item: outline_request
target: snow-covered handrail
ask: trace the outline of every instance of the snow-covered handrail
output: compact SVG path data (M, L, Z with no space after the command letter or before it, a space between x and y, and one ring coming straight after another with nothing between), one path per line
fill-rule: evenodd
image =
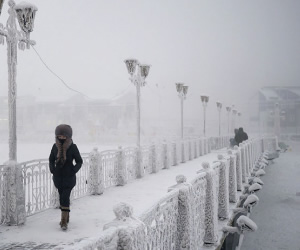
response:
M177 237L177 229L178 207L178 189L167 194L159 201L153 206L139 217L140 220L143 221L146 226L147 230L146 239L147 249L169 249L168 246L175 246L176 241ZM161 237L161 232L164 232L164 237Z
M101 194L105 188L120 185L124 185L129 181L136 180L138 171L137 168L137 150L134 146L128 148L113 150L107 150L96 153L95 158L92 159L90 153L82 153L83 165L81 169L77 174L77 184L70 195L72 200L91 194ZM160 144L141 147L141 170L143 175L157 172L164 168L169 168L179 163L194 159L210 152L211 146L211 138L194 137L183 141L177 140L170 142L164 141ZM25 191L24 204L26 216L29 216L49 208L58 206L58 194L56 189L53 185L52 176L49 170L49 164L48 159L37 159L19 163L18 165L22 173L22 185ZM0 200L0 207L5 207L8 195L3 181L0 187L0 192L3 197ZM0 167L0 180L5 179L5 174L6 164ZM219 146L226 146L230 143L228 137L224 136L218 140L224 142ZM96 187L103 184L103 187Z

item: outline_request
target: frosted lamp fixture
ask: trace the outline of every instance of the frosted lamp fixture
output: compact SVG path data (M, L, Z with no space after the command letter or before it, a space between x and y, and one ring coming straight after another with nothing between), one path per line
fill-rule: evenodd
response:
M237 110L235 109L232 110L232 111L235 116L237 114Z
M231 107L227 106L226 109L229 113L231 111Z
M209 99L209 96L202 95L201 97L201 101L204 103L208 103Z
M16 5L14 8L16 12L18 21L21 28L26 34L28 34L33 31L35 16L36 11L38 10L36 6L32 4L25 2L21 2L21 3Z
M183 92L184 96L186 96L188 91L188 86L183 86Z
M148 76L150 68L150 65L140 65L141 76L144 78L146 78Z
M217 108L221 110L222 108L222 103L220 102L216 102L217 106Z
M132 75L135 73L136 67L138 63L138 60L134 59L128 59L124 61L125 63L129 74Z
M181 93L183 89L184 84L182 83L176 83L176 89L178 93Z

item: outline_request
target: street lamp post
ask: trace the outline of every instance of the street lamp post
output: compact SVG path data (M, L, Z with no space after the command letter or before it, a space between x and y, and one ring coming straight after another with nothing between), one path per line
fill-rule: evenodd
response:
M140 108L140 100L141 90L140 92L141 87L142 87L146 85L146 81L145 80L149 73L150 67L150 65L142 64L139 63L138 60L134 59L127 59L123 62L125 62L128 72L130 75L130 81L136 86L137 98L137 178L141 178L143 175L141 167L141 160L140 139L140 113L141 115Z
M176 83L176 89L181 102L181 138L183 141L184 137L184 132L183 115L183 105L184 101L186 98L186 97L188 90L188 86L186 86L182 83Z
M22 50L24 50L26 44L26 48L29 49L31 45L35 45L35 41L30 40L30 34L33 30L35 15L37 9L34 5L27 3L23 2L17 5L15 4L14 0L9 0L8 4L10 8L8 9L9 16L5 28L0 22L0 44L4 44L4 37L6 37L7 46L8 64L8 103L9 117L8 115L9 123L9 161L17 161L17 132L16 109L17 87L16 88L17 58L17 46ZM22 31L17 31L16 18L18 21L20 27Z
M6 183L8 183L6 193L2 202L6 208L10 208L5 211L5 219L4 223L10 225L19 225L24 224L26 220L25 201L25 196L22 173L22 169L17 164L17 127L16 108L17 88L16 84L17 62L17 48L24 50L25 48L29 49L31 45L35 45L34 41L30 40L30 33L33 30L35 14L37 9L34 5L23 2L17 5L15 4L14 0L8 0L9 10L8 9L9 16L5 27L0 22L0 44L4 44L4 37L6 37L8 62L8 109L9 131L9 161L5 163L7 170L7 174L4 178L6 179ZM16 18L18 20L21 31L17 30Z
M184 137L184 131L183 114L183 110L184 112L183 105L184 101L186 98L186 97L188 90L188 86L187 86L182 83L176 83L176 89L181 102L181 162L184 163L185 161Z
M222 103L220 102L216 102L218 111L219 113L219 136L221 136L221 115Z
M230 117L231 107L227 106L226 108L228 119L228 135L230 132Z
M206 110L207 104L209 100L209 96L203 95L202 94L201 99L203 106L203 112L204 110L203 115L204 120L203 133L205 137L206 135Z

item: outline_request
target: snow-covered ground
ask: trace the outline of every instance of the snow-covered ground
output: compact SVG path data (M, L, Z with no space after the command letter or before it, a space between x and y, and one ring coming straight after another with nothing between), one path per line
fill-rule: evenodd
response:
M258 204L254 209L250 217L256 222L258 229L255 233L246 233L242 249L245 250L275 250L279 249L292 250L300 250L300 180L299 182L300 175L300 143L290 143L292 150L281 154L279 159L276 159L274 164L268 166L266 170L266 174L262 179L264 183L263 189L257 194L260 200Z

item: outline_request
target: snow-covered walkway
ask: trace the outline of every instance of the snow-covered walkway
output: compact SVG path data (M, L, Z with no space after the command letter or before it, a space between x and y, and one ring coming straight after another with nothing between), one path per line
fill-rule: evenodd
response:
M0 249L62 249L64 245L72 245L81 240L90 237L97 237L102 231L103 225L114 219L113 206L120 202L126 202L133 206L134 210L134 215L138 216L161 198L167 191L168 187L176 184L175 177L180 174L184 174L190 181L195 175L197 170L201 169L201 163L204 161L212 162L218 159L216 151L209 154L168 169L162 170L155 174L146 175L144 178L135 180L122 187L113 187L105 190L104 194L99 196L89 196L74 201L71 205L70 224L67 232L62 232L59 225L60 217L60 209L50 209L44 212L28 217L25 225L21 226L0 226Z
M262 179L264 183L263 189L257 194L260 200L257 206L254 208L250 218L256 222L258 229L255 233L247 233L244 239L242 250L299 250L300 248L300 163L300 149L299 144L292 146L293 151L281 154L279 159L276 159L274 164L272 164L267 167L266 174Z

